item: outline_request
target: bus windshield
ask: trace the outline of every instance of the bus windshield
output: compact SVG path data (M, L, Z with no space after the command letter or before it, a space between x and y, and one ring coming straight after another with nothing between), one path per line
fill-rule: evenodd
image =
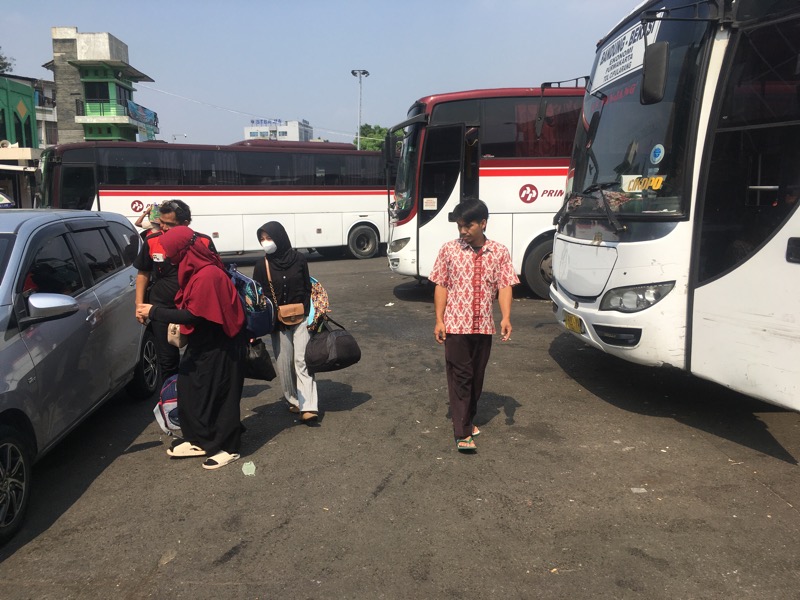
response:
M701 82L699 67L710 26L708 21L696 20L708 15L683 14L684 10L676 9L669 12L671 18L692 17L696 19L671 21L660 18L666 14L660 11L656 20L643 26L640 13L634 16L605 40L597 51L590 82L584 98L582 119L577 131L573 157L574 175L569 188L565 210L570 217L596 218L602 213L645 220L671 219L685 215L687 210L686 166L692 99L697 95L696 88ZM645 39L643 27L647 28L646 43L666 41L669 45L668 71L664 97L659 103L644 105L640 100ZM661 11L673 2L654 5Z
M394 202L392 217L398 221L406 219L412 212L414 208L414 195L420 135L423 125L419 123L415 123L406 127L403 139L402 146L397 167L397 174L395 183ZM409 117L415 116L409 112Z

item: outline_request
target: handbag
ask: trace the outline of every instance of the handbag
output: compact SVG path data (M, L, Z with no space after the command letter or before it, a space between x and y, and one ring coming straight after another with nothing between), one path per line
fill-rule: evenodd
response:
M182 348L188 344L188 335L181 333L180 324L174 323L169 323L167 330L167 339L168 343L178 348Z
M305 360L308 371L312 374L340 370L358 362L361 357L361 351L354 337L342 326L326 315L317 332L313 334L306 346L305 355ZM340 329L330 329L330 323L336 325Z
M277 320L286 325L293 326L305 321L305 306L301 303L296 303L279 305L277 299L271 280L271 275L268 261L265 257L265 262L268 281L273 300L277 309Z
M245 378L272 381L276 376L276 372L273 365L265 344L262 339L258 339L254 342L247 345L247 351L244 362L244 374Z

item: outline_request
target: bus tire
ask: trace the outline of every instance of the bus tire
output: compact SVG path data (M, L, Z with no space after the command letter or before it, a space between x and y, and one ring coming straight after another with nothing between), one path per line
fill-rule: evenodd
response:
M377 233L373 228L368 225L358 225L351 230L348 239L347 251L352 258L363 259L371 258L377 255L379 248L379 242Z
M548 299L550 285L553 279L552 262L553 240L547 239L532 247L527 254L523 264L523 277L528 288L536 295L543 299Z

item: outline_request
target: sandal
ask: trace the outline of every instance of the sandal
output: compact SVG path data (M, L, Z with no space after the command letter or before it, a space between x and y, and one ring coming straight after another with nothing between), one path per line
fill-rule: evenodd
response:
M299 406L293 404L288 401L285 401L287 409L290 413L299 414L300 410Z
M187 458L191 457L204 456L206 455L206 451L199 447L187 441L175 440L170 448L166 451L168 455L173 458Z
M472 437L476 437L480 435L481 432L479 428L478 427L473 425L472 436Z
M474 452L477 450L472 434L470 436L456 440L457 450L460 452L465 452L469 453Z
M217 469L241 458L239 453L231 454L225 451L221 451L211 457L205 460L201 466L205 469L212 470Z
M305 423L314 423L318 421L318 413L314 412L303 412L301 415L300 420Z

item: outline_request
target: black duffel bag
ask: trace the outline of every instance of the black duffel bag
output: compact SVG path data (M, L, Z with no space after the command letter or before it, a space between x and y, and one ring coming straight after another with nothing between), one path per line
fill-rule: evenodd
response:
M342 326L326 315L319 330L313 333L306 347L305 359L308 370L311 374L340 370L358 362L361 357L361 351L354 337ZM331 324L336 325L340 329L332 329Z

